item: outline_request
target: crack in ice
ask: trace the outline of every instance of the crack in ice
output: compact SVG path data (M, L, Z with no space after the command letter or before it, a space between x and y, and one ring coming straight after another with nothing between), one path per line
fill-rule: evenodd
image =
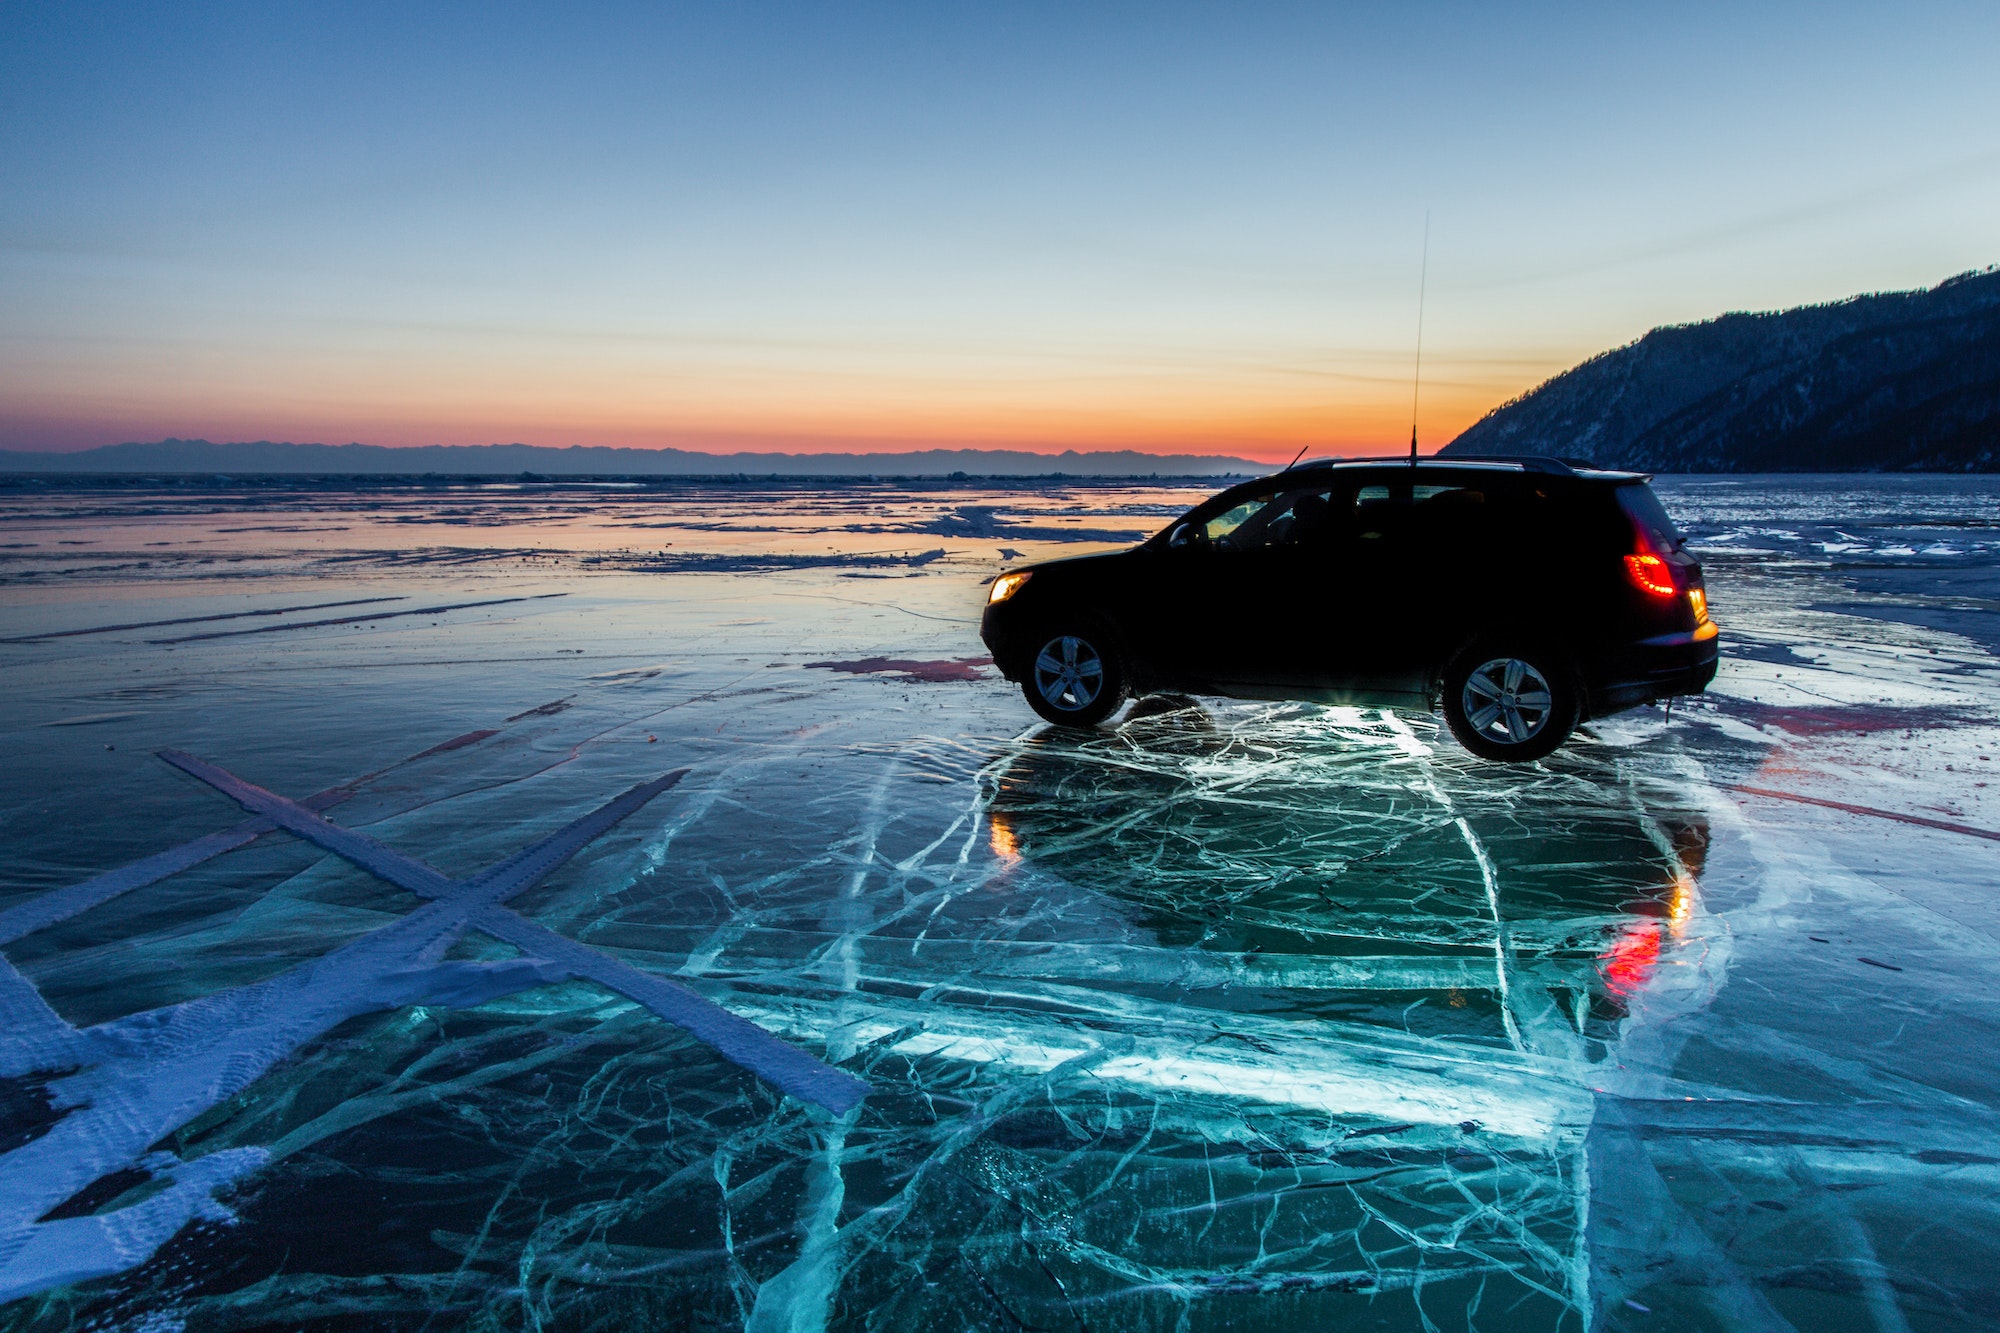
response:
M839 1113L857 1105L867 1086L680 985L617 961L526 920L503 905L681 779L684 768L638 786L463 882L317 813L351 792L353 783L295 803L188 755L168 750L160 757L236 799L253 817L234 828L20 905L0 918L10 941L280 828L431 901L360 938L267 980L78 1030L63 1020L9 962L0 958L0 1020L11 1038L0 1054L0 1073L52 1072L53 1106L66 1112L39 1136L0 1157L0 1301L128 1269L144 1261L189 1221L231 1219L215 1192L272 1159L265 1147L236 1148L182 1161L150 1150L162 1137L247 1087L303 1044L360 1014L418 1004L470 1007L571 977L588 979L637 1002L781 1089ZM136 1165L167 1187L114 1211L52 1219L51 1212L102 1176ZM469 927L516 946L525 956L494 963L442 962L444 951Z

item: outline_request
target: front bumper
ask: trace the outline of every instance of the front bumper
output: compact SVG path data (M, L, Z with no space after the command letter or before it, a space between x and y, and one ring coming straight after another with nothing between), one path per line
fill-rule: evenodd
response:
M1011 612L1011 601L988 605L982 615L980 636L1005 680L1018 683L1025 669L1024 654L1032 651L1034 646L1026 642L1028 637L1021 622L1023 618Z

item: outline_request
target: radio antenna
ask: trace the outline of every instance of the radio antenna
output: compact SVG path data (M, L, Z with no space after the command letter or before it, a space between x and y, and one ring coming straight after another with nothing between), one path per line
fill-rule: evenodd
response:
M1296 466L1299 461L1310 446L1309 440L1298 452L1284 470L1287 471Z
M1413 373L1412 416L1412 429L1410 445L1410 464L1414 468L1418 460L1418 441L1417 432L1418 400L1421 378L1421 356L1425 297L1427 284L1428 237L1430 214L1426 209L1424 225L1415 362Z

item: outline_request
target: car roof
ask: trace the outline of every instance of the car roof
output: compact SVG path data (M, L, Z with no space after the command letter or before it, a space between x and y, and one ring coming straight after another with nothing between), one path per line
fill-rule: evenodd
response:
M1412 460L1406 455L1365 458L1325 458L1296 464L1275 475L1282 476L1292 473L1414 470L1418 474L1446 472L1467 473L1532 473L1567 477L1612 484L1623 484L1650 480L1648 474L1599 468L1566 460L1537 456L1501 457L1431 457Z

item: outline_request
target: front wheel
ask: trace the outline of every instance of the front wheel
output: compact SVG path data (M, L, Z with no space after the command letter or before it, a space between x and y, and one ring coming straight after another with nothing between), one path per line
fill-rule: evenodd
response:
M1114 712L1126 696L1127 682L1117 655L1099 633L1089 632L1064 632L1049 637L1038 651L1022 688L1030 707L1045 720L1060 725L1083 728L1094 727Z
M1443 691L1443 709L1452 734L1470 752L1482 758L1502 762L1527 762L1545 757L1563 744L1575 727L1580 712L1577 691L1561 660L1541 650L1486 646L1462 654L1446 672Z

